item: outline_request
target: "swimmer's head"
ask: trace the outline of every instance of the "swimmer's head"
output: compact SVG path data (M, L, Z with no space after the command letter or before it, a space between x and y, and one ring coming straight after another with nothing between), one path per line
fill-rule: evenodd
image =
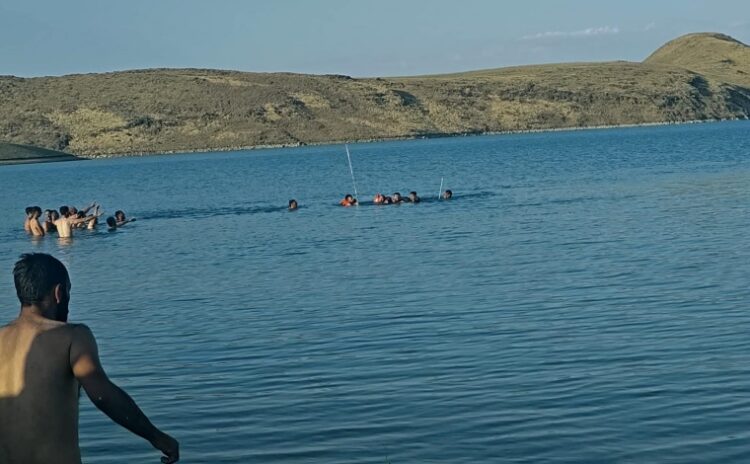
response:
M52 220L56 220L60 218L60 214L55 210L50 210L50 216Z
M392 196L392 199L394 203L399 203L403 201L403 199L400 193L398 192L394 192Z
M443 192L442 198L446 200L452 198L452 191L448 189Z
M69 207L67 206L62 206L59 208L59 212L62 217L68 217L70 214L71 213Z
M74 206L69 206L69 209L71 216L76 216L78 213L78 209Z
M119 210L115 212L115 219L118 221L124 221L126 218L125 213L121 210Z
M32 217L31 216L34 210L34 208L33 206L29 206L25 208L25 213L28 217Z
M85 213L82 211L80 211L75 214L76 218L81 219L86 217Z
M289 199L288 208L290 210L295 210L298 208L298 204L296 200L295 199L291 199L290 201Z
M115 218L111 216L107 218L106 221L107 224L110 229L116 229L117 227L117 222Z

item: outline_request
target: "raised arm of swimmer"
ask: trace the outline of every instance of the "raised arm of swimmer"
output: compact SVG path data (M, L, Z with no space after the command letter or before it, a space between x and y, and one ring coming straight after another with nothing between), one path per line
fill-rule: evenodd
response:
M84 325L78 325L75 329L70 351L70 361L74 375L86 392L91 401L103 412L115 422L137 435L149 441L151 445L163 453L162 462L167 464L177 462L179 458L179 446L176 440L154 426L129 395L117 386L109 379L100 363L96 341L92 332Z
M96 202L92 202L90 205L82 210L85 213L83 214L88 214L89 211L93 208L97 206L97 204Z
M82 218L69 218L70 223L73 224L85 223L90 221L101 216L104 213L100 212L98 212L95 214L86 216Z

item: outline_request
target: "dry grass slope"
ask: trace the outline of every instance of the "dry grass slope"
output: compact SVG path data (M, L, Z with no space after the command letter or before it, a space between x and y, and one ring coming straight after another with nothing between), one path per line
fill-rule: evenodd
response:
M162 69L31 79L0 76L0 140L50 148L90 156L256 146L524 130L715 119L746 118L750 115L750 93L748 47L724 35L701 34L682 37L665 45L642 63L617 62L516 67L449 75L396 78L354 79L344 76L250 73L192 69Z

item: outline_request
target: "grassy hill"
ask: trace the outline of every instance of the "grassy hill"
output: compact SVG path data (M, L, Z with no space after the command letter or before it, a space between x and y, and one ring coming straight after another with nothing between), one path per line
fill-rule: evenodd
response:
M30 163L68 161L79 160L80 158L69 154L58 151L35 147L12 144L0 142L0 165Z
M669 42L657 50L644 61L649 64L662 64L672 66L678 66L723 81L750 88L750 47L726 35L710 33L697 33L683 36Z
M749 47L729 37L716 34L690 34L666 44L643 62L578 63L516 67L437 76L354 79L346 76L257 73L192 69L157 69L111 73L38 78L0 77L0 141L40 146L90 156L256 146L524 130L750 117Z

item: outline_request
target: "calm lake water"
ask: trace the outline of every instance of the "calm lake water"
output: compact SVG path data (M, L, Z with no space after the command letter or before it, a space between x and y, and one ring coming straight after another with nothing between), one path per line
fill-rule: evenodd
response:
M155 423L181 441L184 463L537 463L750 462L750 121L694 125L354 144L350 147L361 198L369 200L375 192L418 191L427 200L420 205L337 207L338 199L353 189L343 145L0 167L0 306L4 322L19 311L10 270L20 252L49 251L68 265L72 279L71 320L89 324L98 338L102 359L111 377L135 398ZM64 204L84 205L95 199L110 213L119 208L140 220L116 232L79 233L69 245L50 237L34 242L22 232L23 208L33 203L49 209ZM149 445L111 422L82 397L81 444L85 463L159 462ZM456 193L452 202L436 201L441 179ZM299 199L301 210L290 213L284 209L289 198Z

